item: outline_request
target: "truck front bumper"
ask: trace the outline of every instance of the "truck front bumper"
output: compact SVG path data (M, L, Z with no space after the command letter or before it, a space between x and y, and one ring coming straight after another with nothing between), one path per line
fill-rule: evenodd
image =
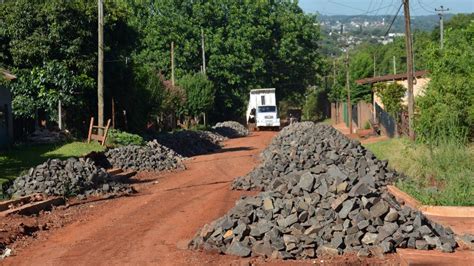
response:
M280 127L280 120L278 119L276 120L263 120L257 121L256 126L259 127Z

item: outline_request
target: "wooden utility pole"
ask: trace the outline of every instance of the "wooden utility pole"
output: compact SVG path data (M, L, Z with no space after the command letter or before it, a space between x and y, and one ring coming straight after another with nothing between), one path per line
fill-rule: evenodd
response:
M115 102L114 97L112 97L111 102L111 110L112 114L111 112L112 122L112 128L115 128Z
M171 42L171 80L172 86L175 86L175 82L174 65L174 42Z
M206 74L206 65L205 48L205 40L203 28L201 28L201 41L202 59L202 72L205 76ZM203 117L203 122L206 127L207 125L207 119L206 112L204 112L202 113Z
M62 112L62 102L60 99L58 102L58 126L59 130L63 130Z
M393 56L393 74L396 75L397 74L396 67L396 58L397 57Z
M440 9L435 8L435 12L436 11L440 12L438 13L440 20L440 45L441 49L443 49L444 37L444 19L443 21L444 13L445 11L449 11L449 8L447 8L445 9L441 4Z
M334 88L336 85L336 61L337 60L333 59L333 83L332 87ZM333 122L336 124L340 123L339 122L339 103L340 102L336 101L335 106L335 110L336 112L335 117L336 121Z
M202 28L201 29L201 41L202 57L202 68L203 74L206 74L206 65L205 48L205 43L204 32Z
M376 57L374 52L373 59L373 77L377 76L376 75Z
M103 0L98 0L98 82L97 86L98 104L98 126L103 127L104 125L104 81L103 77L104 59L104 52L103 48L104 44L103 35L104 37L103 30L104 21L103 6Z
M349 129L351 135L353 133L352 120L352 111L351 98L350 81L349 76L350 78L349 71L349 61L348 46L346 49L346 58L345 62L346 66L346 79L347 99L347 107L348 113Z
M405 25L405 37L406 47L407 69L408 96L408 103L409 137L411 140L415 140L414 125L414 106L413 83L414 73L413 62L412 41L411 32L410 19L410 15L409 0L403 0L404 9Z

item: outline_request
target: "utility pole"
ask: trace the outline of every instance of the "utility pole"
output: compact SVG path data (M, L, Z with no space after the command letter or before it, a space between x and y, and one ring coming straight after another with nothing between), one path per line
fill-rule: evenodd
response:
M206 73L206 65L205 48L205 43L204 32L202 28L201 29L201 41L202 57L202 69L204 76Z
M115 128L115 102L114 97L112 97L111 102L111 109L112 115L111 113L112 121L112 128Z
M409 137L411 140L415 140L414 127L414 106L413 83L414 73L413 64L413 60L412 43L410 21L410 17L409 0L403 0L404 9L405 25L405 37L406 47L407 69L408 96L408 101L409 133Z
M396 75L397 74L396 67L396 58L397 57L393 56L393 74Z
M172 89L174 89L175 85L175 81L174 64L174 43L172 40L171 45L171 59L170 57L171 63L171 81ZM171 116L172 126L173 129L176 128L177 122L176 116L176 112L172 112Z
M337 60L333 59L333 83L332 87L334 88L336 85L336 61ZM335 118L337 120L333 122L336 124L340 123L339 122L339 101L336 101L335 106L336 113Z
M376 57L374 52L373 59L373 63L374 61L373 66L373 77L377 76L376 75Z
M97 86L98 104L98 126L104 126L104 81L103 77L104 59L104 50L103 50L104 42L103 38L104 36L103 27L104 23L103 4L103 0L98 0L98 82Z
M171 82L173 87L175 86L175 82L174 65L174 42L171 42Z
M439 9L435 8L435 12L436 11L440 12L438 13L440 20L440 45L441 49L443 49L444 33L444 19L443 21L444 13L445 11L449 11L449 8L446 8L446 9L441 5Z
M59 130L61 130L62 132L63 128L62 113L62 103L61 98L58 102L58 126Z
M346 66L346 79L347 99L347 107L348 111L349 129L351 135L353 133L352 120L352 112L351 97L351 93L349 79L349 58L348 49L349 49L347 46L346 51L346 58L345 62Z
M201 40L202 58L202 72L205 76L206 74L206 65L205 48L205 42L204 31L202 27L201 30ZM206 112L204 112L202 113L203 117L203 122L206 127L207 125L207 117Z

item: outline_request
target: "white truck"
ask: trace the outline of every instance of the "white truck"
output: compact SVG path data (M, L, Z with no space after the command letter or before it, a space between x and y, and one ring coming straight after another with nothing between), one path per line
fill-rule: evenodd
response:
M280 125L280 121L277 108L275 92L275 88L266 88L262 89L255 89L250 91L250 97L247 110L247 122L251 124L255 123L256 129L259 130L263 128L274 128L279 129Z

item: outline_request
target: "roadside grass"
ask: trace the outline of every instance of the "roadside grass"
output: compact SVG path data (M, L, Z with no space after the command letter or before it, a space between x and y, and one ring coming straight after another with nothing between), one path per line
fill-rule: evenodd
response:
M23 172L34 166L42 163L48 159L56 158L63 159L70 157L79 157L93 151L101 151L105 149L97 143L71 142L70 143L54 144L29 145L25 144L16 146L6 151L0 151L0 187L1 189L1 184L9 180L12 180L17 177Z
M380 159L385 159L389 161L389 166L406 175L406 178L397 182L396 186L414 197L424 204L429 205L456 206L474 206L474 145L465 146L455 142L448 142L431 148L426 145L412 142L405 138L395 138L375 143L365 144L365 147L370 150Z
M327 118L321 121L322 124L331 125L332 123L332 122L331 118Z

